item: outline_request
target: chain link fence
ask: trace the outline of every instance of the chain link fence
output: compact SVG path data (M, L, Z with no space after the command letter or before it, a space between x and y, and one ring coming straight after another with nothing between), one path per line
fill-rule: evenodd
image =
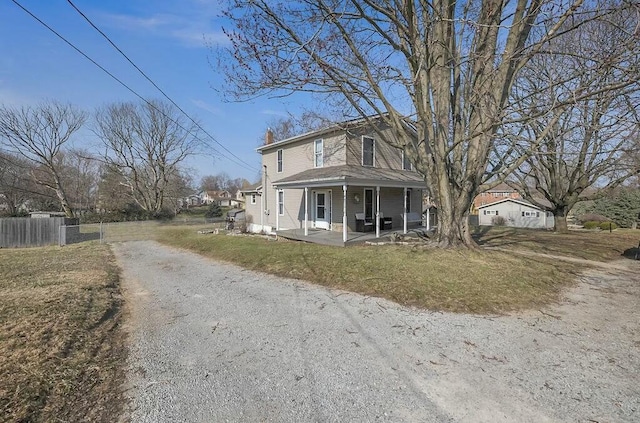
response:
M60 246L89 241L98 241L102 243L124 242L128 241L147 240L156 240L163 227L178 227L185 226L192 227L196 230L224 230L228 227L228 223L223 219L185 218L187 219L176 219L168 222L152 221L118 222L60 226L59 243Z

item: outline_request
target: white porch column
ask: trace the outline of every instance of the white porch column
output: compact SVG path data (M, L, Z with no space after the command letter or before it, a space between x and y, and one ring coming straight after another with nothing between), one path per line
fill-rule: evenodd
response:
M345 183L343 186L343 242L347 243L347 186Z
M380 188L378 185L376 188L376 211L375 215L376 223L376 238L380 238L380 221L379 217L380 205Z
M427 231L430 230L430 207L431 209L430 198L429 201L426 203L428 204L426 220L426 227ZM421 199L424 198L424 190L421 190ZM422 206L422 201L421 204Z
M426 227L427 231L430 230L430 210L431 206L429 204L429 208L427 209L426 222Z
M304 187L304 210L305 208L304 215L304 235L308 237L308 187Z
M403 233L407 235L407 211L406 213L407 205L407 200L406 202L407 196L407 189L408 188L404 187L403 192L403 215L404 219L403 228Z

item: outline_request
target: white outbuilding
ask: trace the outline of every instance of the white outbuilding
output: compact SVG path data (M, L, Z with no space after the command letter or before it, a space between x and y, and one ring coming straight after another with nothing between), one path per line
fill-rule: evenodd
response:
M554 220L553 215L532 204L523 201L510 198L507 198L502 200L487 204L478 207L478 224L482 226L497 226L504 219L504 226L526 228L536 228L545 229L554 227Z

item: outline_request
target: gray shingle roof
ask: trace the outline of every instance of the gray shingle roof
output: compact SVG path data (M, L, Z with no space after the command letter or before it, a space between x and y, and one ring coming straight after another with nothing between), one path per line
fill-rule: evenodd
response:
M284 187L294 187L340 185L344 184L351 185L379 186L394 187L422 188L426 185L423 179L417 172L358 166L341 165L343 166L338 166L310 169L288 177L273 181L273 186Z

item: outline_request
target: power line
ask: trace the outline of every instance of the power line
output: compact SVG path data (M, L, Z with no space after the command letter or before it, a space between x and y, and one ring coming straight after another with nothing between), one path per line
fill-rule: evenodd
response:
M16 0L10 0L17 6L68 45L77 52L84 57L109 76L141 100L162 114L188 133L192 133L192 132L163 112L128 85L105 68L85 53L50 26L35 15ZM239 162L219 152L219 154L238 165L242 166L246 165L253 169L257 169L238 158ZM196 139L203 141L199 137L195 136ZM216 143L218 142L212 138ZM212 136L207 133L207 135Z
M67 0L67 1L75 11L79 14L103 37L108 41L111 46L115 49L151 84L169 101L189 119L213 141L232 156L241 162L253 168L253 166L246 162L236 155L217 140L186 112L171 98L138 66L111 40L109 36L108 36L99 28L74 4L72 0Z

